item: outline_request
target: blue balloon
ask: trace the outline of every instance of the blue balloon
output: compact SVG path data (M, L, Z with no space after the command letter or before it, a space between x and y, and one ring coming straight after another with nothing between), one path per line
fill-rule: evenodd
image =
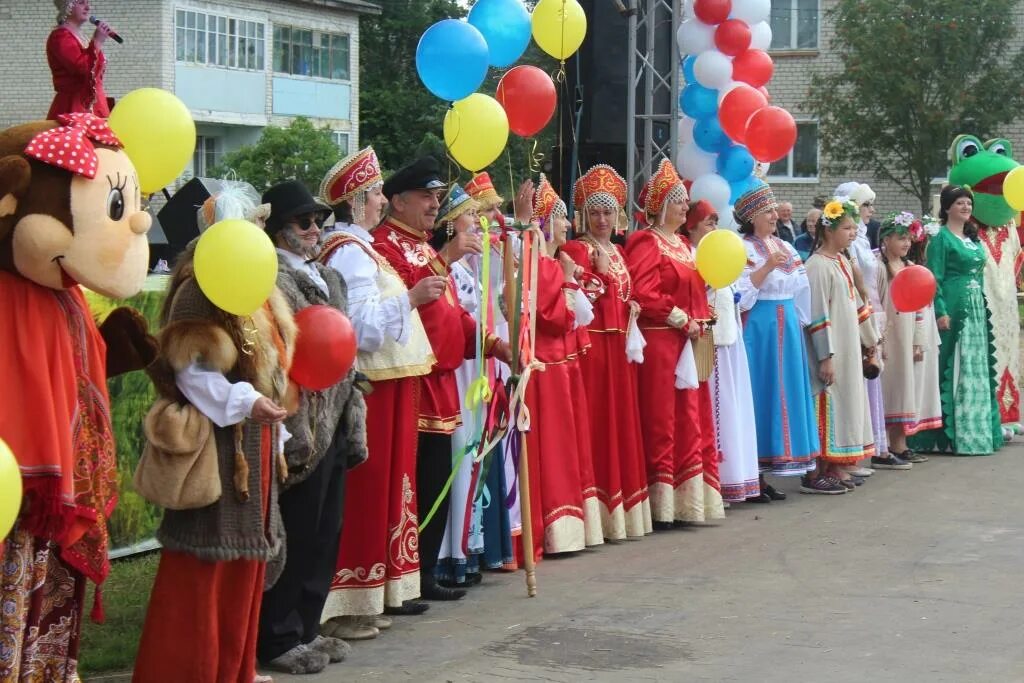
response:
M694 70L694 67L696 59L696 55L689 55L682 60L682 66L685 83L689 84L697 82Z
M506 67L512 65L522 56L530 41L532 28L530 15L520 0L477 0L468 16L468 22L477 28L485 38L489 51L489 65L495 67Z
M717 115L713 114L695 122L693 133L694 142L698 147L707 152L712 153L716 153L729 145L729 139L719 123Z
M765 184L763 181L751 175L739 181L730 184L731 192L729 203L733 205L745 194Z
M476 91L482 84L487 74L489 53L487 42L477 28L465 22L453 19L447 19L436 23L427 29L420 38L416 53L416 68L421 81L431 93L443 100L454 102L463 99Z
M746 148L742 146L733 145L721 151L717 160L717 172L730 183L740 181L750 176L755 164L755 160Z
M697 83L691 83L685 87L680 97L680 105L684 113L694 119L702 119L715 113L718 107L717 96L717 91L705 87Z

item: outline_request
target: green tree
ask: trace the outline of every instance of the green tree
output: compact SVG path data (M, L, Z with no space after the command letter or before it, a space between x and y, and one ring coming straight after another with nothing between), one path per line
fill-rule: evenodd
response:
M1019 0L842 0L828 14L836 32L829 49L839 55L841 70L815 74L805 107L818 117L823 152L832 160L828 171L838 174L863 170L889 180L920 199L922 210L930 208L932 179L945 173L947 147L958 133L972 133L983 137L998 133L999 127L1017 118L1024 101L1024 51L1009 49Z
M287 128L272 126L265 128L259 141L254 145L242 147L226 155L221 164L211 173L215 177L229 177L232 173L250 183L260 192L281 181L293 179L301 180L315 195L325 174L339 160L339 150L327 129L318 129L307 119L299 117Z

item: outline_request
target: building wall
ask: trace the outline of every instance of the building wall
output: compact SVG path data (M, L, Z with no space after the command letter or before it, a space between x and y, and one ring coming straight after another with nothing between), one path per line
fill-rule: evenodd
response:
M819 5L819 49L811 52L771 52L775 67L773 79L768 85L773 103L790 111L798 121L805 113L802 106L810 91L811 75L813 71L838 71L841 66L840 59L832 49L835 32L827 17L828 10L836 5L836 0L820 0ZM900 190L895 184L864 174L857 176L837 176L826 173L827 159L819 153L819 176L816 182L784 182L770 180L780 200L790 200L794 205L794 214L799 222L810 205L815 195L831 194L842 181L853 180L868 183L877 194L876 213L883 215L889 211L903 210L920 211L920 205L916 197ZM1014 144L1018 159L1024 158L1024 119L1019 119L997 132ZM1024 43L1024 3L1019 3L1014 10L1018 33L1013 45L1017 47ZM941 187L937 183L934 187L936 194ZM892 58L897 59L901 56L894 54Z

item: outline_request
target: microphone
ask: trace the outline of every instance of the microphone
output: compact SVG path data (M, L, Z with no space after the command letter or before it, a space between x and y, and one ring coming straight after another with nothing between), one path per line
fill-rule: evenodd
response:
M115 32L112 31L107 35L119 44L123 44L124 39ZM99 25L100 21L97 17L93 16L89 16L89 21L94 25Z

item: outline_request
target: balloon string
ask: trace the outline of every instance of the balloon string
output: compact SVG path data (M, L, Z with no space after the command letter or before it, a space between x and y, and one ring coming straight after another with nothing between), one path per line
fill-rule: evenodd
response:
M461 114L452 103L449 108L448 114L453 117L453 126L455 133L450 144L445 139L445 155L448 162L448 172L449 186L453 181L458 179L459 173L453 177L452 172L452 165L459 169L463 168L460 163L454 158L451 152L451 148L457 141L461 133Z
M539 141L534 138L528 161L530 174L532 174L540 172L542 168L542 163L545 157L544 153L539 153L537 150Z

